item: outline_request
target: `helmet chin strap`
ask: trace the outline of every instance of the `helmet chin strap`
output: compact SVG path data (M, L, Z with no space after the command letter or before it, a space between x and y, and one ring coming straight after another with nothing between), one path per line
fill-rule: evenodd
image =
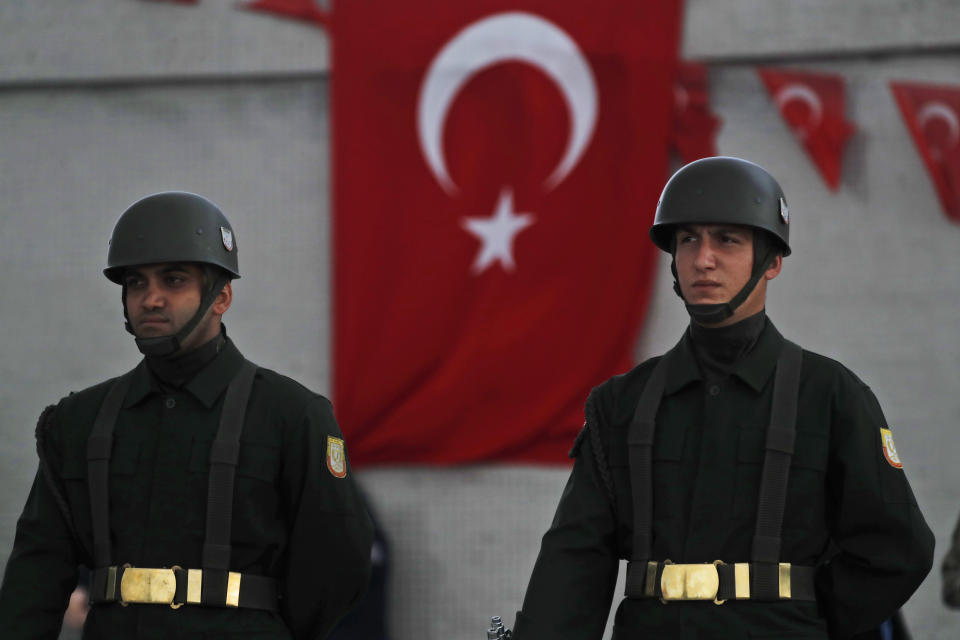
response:
M771 260L777 254L777 248L755 236L754 241L754 255L764 254L761 260L754 260L751 277L738 293L732 297L730 301L723 303L701 304L689 304L684 298L679 284L674 251L674 257L671 263L671 271L674 277L673 287L676 294L684 301L686 310L693 320L702 325L710 325L717 324L733 316L736 310L747 298L759 282Z
M205 293L195 314L177 333L170 335L145 338L137 337L129 321L126 306L126 285L122 289L125 324L126 330L135 336L135 342L139 351L147 356L169 356L178 352L187 336L194 330L229 280L229 276L225 274L217 277L213 284Z

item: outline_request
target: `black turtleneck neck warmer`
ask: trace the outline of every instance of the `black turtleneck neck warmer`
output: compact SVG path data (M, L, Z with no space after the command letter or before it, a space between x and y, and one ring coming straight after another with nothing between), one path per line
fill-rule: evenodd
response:
M761 311L736 323L721 327L706 327L691 320L689 334L701 370L708 382L716 381L727 376L733 368L755 345L766 324L765 311Z
M196 348L186 352L179 352L166 356L145 356L146 363L149 369L159 381L162 387L175 389L179 389L190 380L202 369L214 359L226 342L226 329L222 324L220 333L214 338Z

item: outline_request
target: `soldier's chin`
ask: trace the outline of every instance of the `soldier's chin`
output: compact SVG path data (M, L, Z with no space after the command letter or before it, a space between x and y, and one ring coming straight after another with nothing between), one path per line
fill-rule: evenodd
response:
M721 295L712 295L708 293L699 293L695 292L690 295L685 295L684 298L687 304L721 304L729 301Z
M138 338L152 338L173 335L168 325L154 325L142 325L138 327L135 333Z

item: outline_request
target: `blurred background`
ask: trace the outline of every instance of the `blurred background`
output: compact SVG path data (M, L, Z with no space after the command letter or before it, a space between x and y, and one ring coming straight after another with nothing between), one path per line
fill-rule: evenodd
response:
M0 3L0 434L0 564L5 562L36 465L34 426L41 409L65 395L126 371L140 359L132 340L123 330L119 290L101 275L112 225L130 203L148 193L169 189L196 191L216 201L236 227L242 275L226 323L240 349L253 361L288 375L339 403L334 390L332 140L341 134L331 116L331 39L321 23L339 8L319 3L314 15L297 2L280 2L309 20L243 9L232 0L177 3L140 0L48 0ZM952 0L764 0L685 0L676 33L679 59L704 65L702 86L717 124L709 134L716 153L753 159L778 178L790 202L793 254L770 291L768 313L786 337L848 365L873 389L884 409L911 483L938 542L934 570L903 611L914 638L954 639L960 620L941 605L939 565L960 509L960 339L960 233L911 135L909 114L897 107L891 81L960 87L960 10ZM568 472L564 455L579 425L562 425L563 444L534 464L510 459L452 464L354 461L355 471L390 546L386 622L393 640L482 638L491 615L502 615L510 627ZM851 131L833 189L806 149L795 111L781 110L757 69L797 70L840 77L846 89L842 113ZM650 253L655 268L647 292L621 291L642 297L622 358L635 363L673 346L689 320L672 290L667 260ZM651 183L662 184L682 155L657 151ZM950 142L956 122L943 114L930 131ZM393 25L400 31L420 22L415 1L408 22ZM337 410L350 450L352 427ZM377 3L340 0L371 11ZM649 221L656 193L648 210L636 214ZM641 234L637 251L651 251ZM563 399L582 407L584 396ZM957 198L960 182L946 183Z

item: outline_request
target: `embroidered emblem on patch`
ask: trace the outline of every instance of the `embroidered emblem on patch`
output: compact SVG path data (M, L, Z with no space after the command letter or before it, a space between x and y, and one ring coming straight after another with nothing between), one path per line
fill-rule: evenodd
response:
M222 240L224 246L228 252L232 251L234 246L232 231L226 227L220 226Z
M329 470L334 477L340 478L344 478L347 472L346 467L344 440L328 436L327 441L327 465Z
M893 438L892 431L888 429L881 428L881 435L884 454L887 461L894 468L902 469L902 463L897 453Z

